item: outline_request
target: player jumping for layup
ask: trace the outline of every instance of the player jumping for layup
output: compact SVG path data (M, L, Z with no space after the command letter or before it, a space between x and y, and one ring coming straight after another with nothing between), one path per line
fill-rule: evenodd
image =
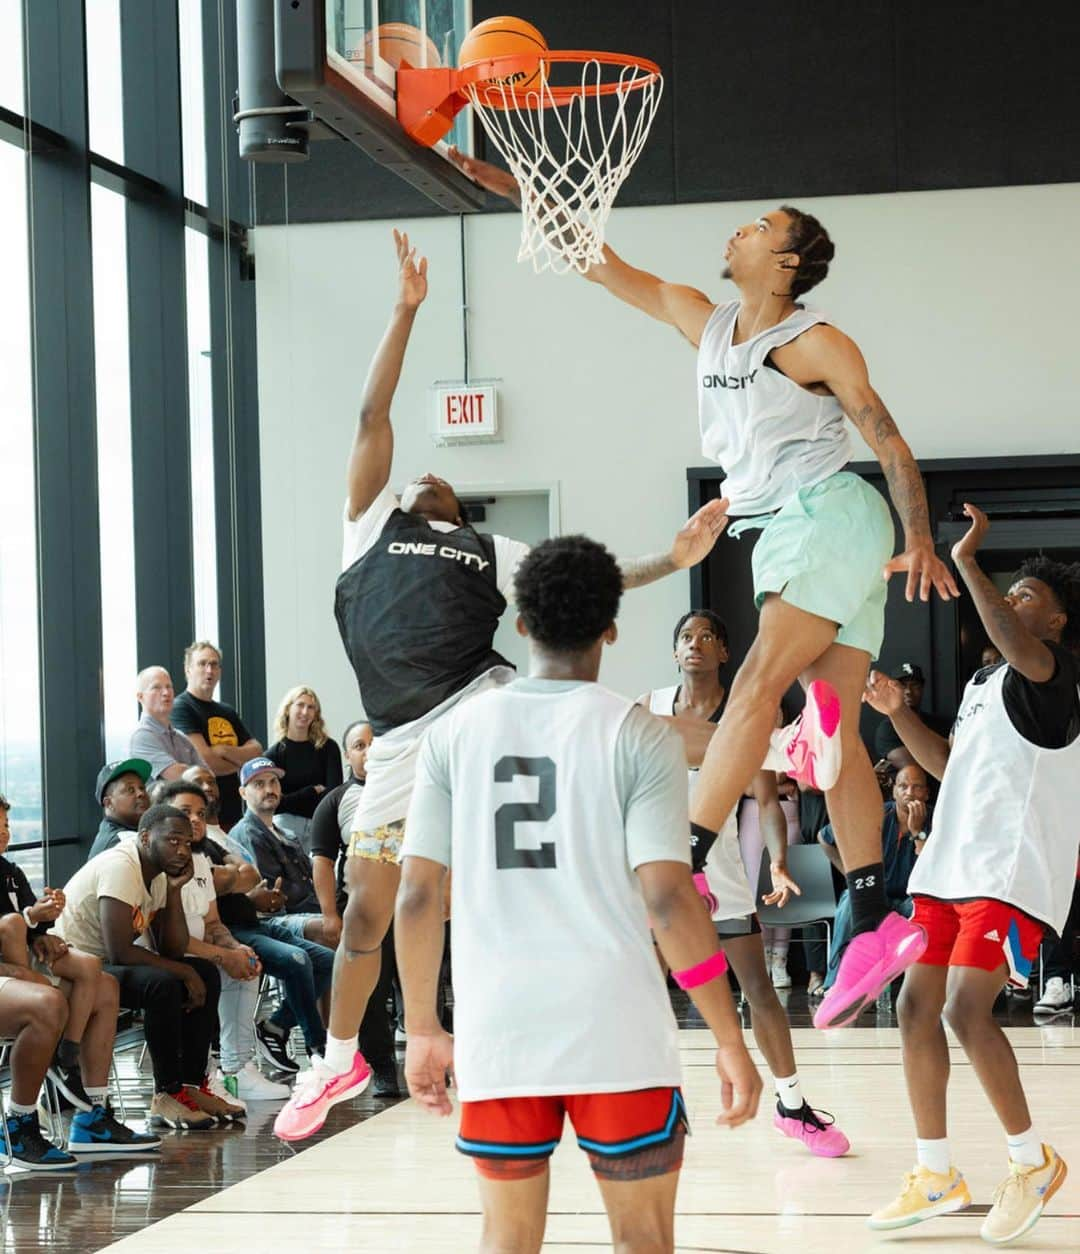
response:
M959 595L953 578L935 553L923 481L910 450L871 383L863 356L852 340L798 300L825 277L835 249L826 231L813 216L784 205L735 230L725 247L726 276L738 286L740 299L716 305L705 293L633 268L605 246L605 262L587 273L616 297L675 328L698 349L699 411L703 453L723 467L730 514L743 517L731 532L762 528L752 558L759 632L733 683L728 705L704 762L690 817L705 829L718 830L763 760L780 699L793 682L829 681L840 696L843 767L826 798L847 874L855 927L834 985L814 1016L817 1027L836 1027L850 1021L899 973L918 958L926 942L922 929L887 909L880 842L883 801L858 729L861 694L869 664L880 648L884 631L885 575L907 572L907 599ZM893 559L894 529L885 501L865 481L845 469L852 452L846 414L878 458L905 532L904 551ZM518 203L517 183L507 172L454 151L456 163L483 186Z
M617 1250L673 1251L674 1205L685 1131L676 1023L649 936L649 918L661 952L715 1035L724 1109L718 1121L734 1126L755 1114L762 1084L744 1045L716 939L691 877L688 854L685 758L680 739L657 719L596 683L604 644L613 643L622 579L608 550L582 536L543 542L523 561L515 579L519 629L529 637L530 675L460 706L425 739L406 833L395 929L408 1035L405 1070L410 1093L434 1114L450 1114L445 1072L452 1066L463 1108L456 1147L476 1161L484 1215L483 1250L539 1251L543 1242L549 1183L548 1163L568 1116L598 1180ZM442 889L453 867L455 1038L442 1031L436 1016L436 990L443 943Z
M390 409L416 313L427 294L427 259L417 259L407 237L394 232L400 268L398 293L389 325L370 367L349 462L342 568L336 591L335 615L375 737L368 755L366 785L355 818L347 865L348 898L341 942L336 950L327 1051L301 1079L275 1122L275 1134L286 1140L304 1139L322 1127L329 1107L363 1090L371 1071L356 1048L356 1034L379 974L381 945L390 923L399 876L398 858L420 742L425 731L460 700L513 677L513 671L493 649L492 640L509 595L514 571L528 547L505 537L480 535L464 521L462 505L450 484L430 473L408 484L399 502L389 487L393 448ZM726 524L724 501L700 509L678 533L669 553L621 563L624 587L638 587L703 560Z

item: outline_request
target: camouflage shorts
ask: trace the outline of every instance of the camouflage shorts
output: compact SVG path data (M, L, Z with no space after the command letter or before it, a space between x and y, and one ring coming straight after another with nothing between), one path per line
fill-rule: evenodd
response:
M403 819L378 826L372 831L357 830L351 834L348 849L348 855L385 863L399 864L405 824Z

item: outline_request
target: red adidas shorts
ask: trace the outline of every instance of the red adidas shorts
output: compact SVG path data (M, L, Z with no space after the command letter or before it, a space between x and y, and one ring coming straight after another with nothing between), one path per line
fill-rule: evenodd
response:
M978 899L967 901L946 901L924 896L915 896L913 921L926 929L928 945L919 962L926 965L945 966L967 966L994 972L1005 962L1009 971L1008 982L1017 987L1026 987L1044 931L1043 926L1015 907L993 899Z
M519 1179L540 1173L562 1137L564 1118L568 1115L580 1145L589 1155L594 1171L605 1178L624 1179L664 1174L681 1166L683 1141L689 1125L680 1088L658 1087L640 1090L597 1094L503 1098L461 1103L461 1120L456 1146L460 1152L472 1156L482 1174L501 1179Z

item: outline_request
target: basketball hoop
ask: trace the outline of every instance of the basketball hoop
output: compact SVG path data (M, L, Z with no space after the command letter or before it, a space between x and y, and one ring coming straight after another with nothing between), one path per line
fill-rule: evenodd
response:
M659 67L650 60L606 52L546 51L498 56L466 64L457 70L414 70L405 65L398 73L399 120L414 138L431 145L447 132L455 114L467 103L473 107L491 143L498 149L520 189L523 220L518 261L529 259L537 273L548 268L559 274L572 269L585 273L591 265L602 263L605 227L616 196L644 146L662 94L663 79Z

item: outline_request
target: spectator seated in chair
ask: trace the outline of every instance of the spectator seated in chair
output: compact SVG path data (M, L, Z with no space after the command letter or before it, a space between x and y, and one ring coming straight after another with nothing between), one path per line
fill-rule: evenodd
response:
M882 842L886 895L890 908L910 918L913 908L907 890L908 880L929 833L931 812L928 800L928 783L926 774L918 764L910 763L897 772L892 800L886 804L882 829ZM852 918L848 891L844 890L838 902L824 988L828 990L833 984L843 951L852 936ZM830 824L820 832L818 839L833 864L843 874L844 870Z
M8 802L0 795L0 965L0 976L51 991L57 990L65 1004L60 1034L46 1072L51 1082L76 1109L69 1139L69 1154L155 1150L161 1145L156 1137L137 1133L113 1118L108 1108L108 1077L117 1027L118 989L116 981L102 971L100 960L72 949L48 930L65 906L64 893L47 887L38 899L22 870L4 856L9 843ZM37 1111L26 1128L32 1142L36 1143ZM47 1005L39 1007L45 1023L52 1021ZM49 1149L37 1145L37 1151L49 1159ZM8 1128L14 1142L21 1130ZM2 1023L2 1007L0 1003L0 1032L8 1035Z
M103 809L103 817L88 855L88 860L116 844L124 832L136 832L141 816L151 804L145 787L152 772L151 764L143 759L131 758L107 763L98 774L95 790L96 801Z
M299 685L286 693L276 714L274 726L275 739L264 755L283 770L280 801L276 813L277 824L307 852L311 849L310 828L315 809L326 792L342 783L341 749L328 735L322 716L319 699L311 688Z
M65 903L54 932L68 945L102 960L108 973L119 983L120 1006L144 1012L144 1027L156 1087L150 1108L151 1125L206 1130L234 1117L234 1110L210 1091L207 1073L208 1054L216 1029L220 983L215 965L202 959L185 956L189 940L181 889L193 877L191 821L172 806L151 806L140 819L138 833L87 862L64 887ZM135 942L150 932L156 948Z

